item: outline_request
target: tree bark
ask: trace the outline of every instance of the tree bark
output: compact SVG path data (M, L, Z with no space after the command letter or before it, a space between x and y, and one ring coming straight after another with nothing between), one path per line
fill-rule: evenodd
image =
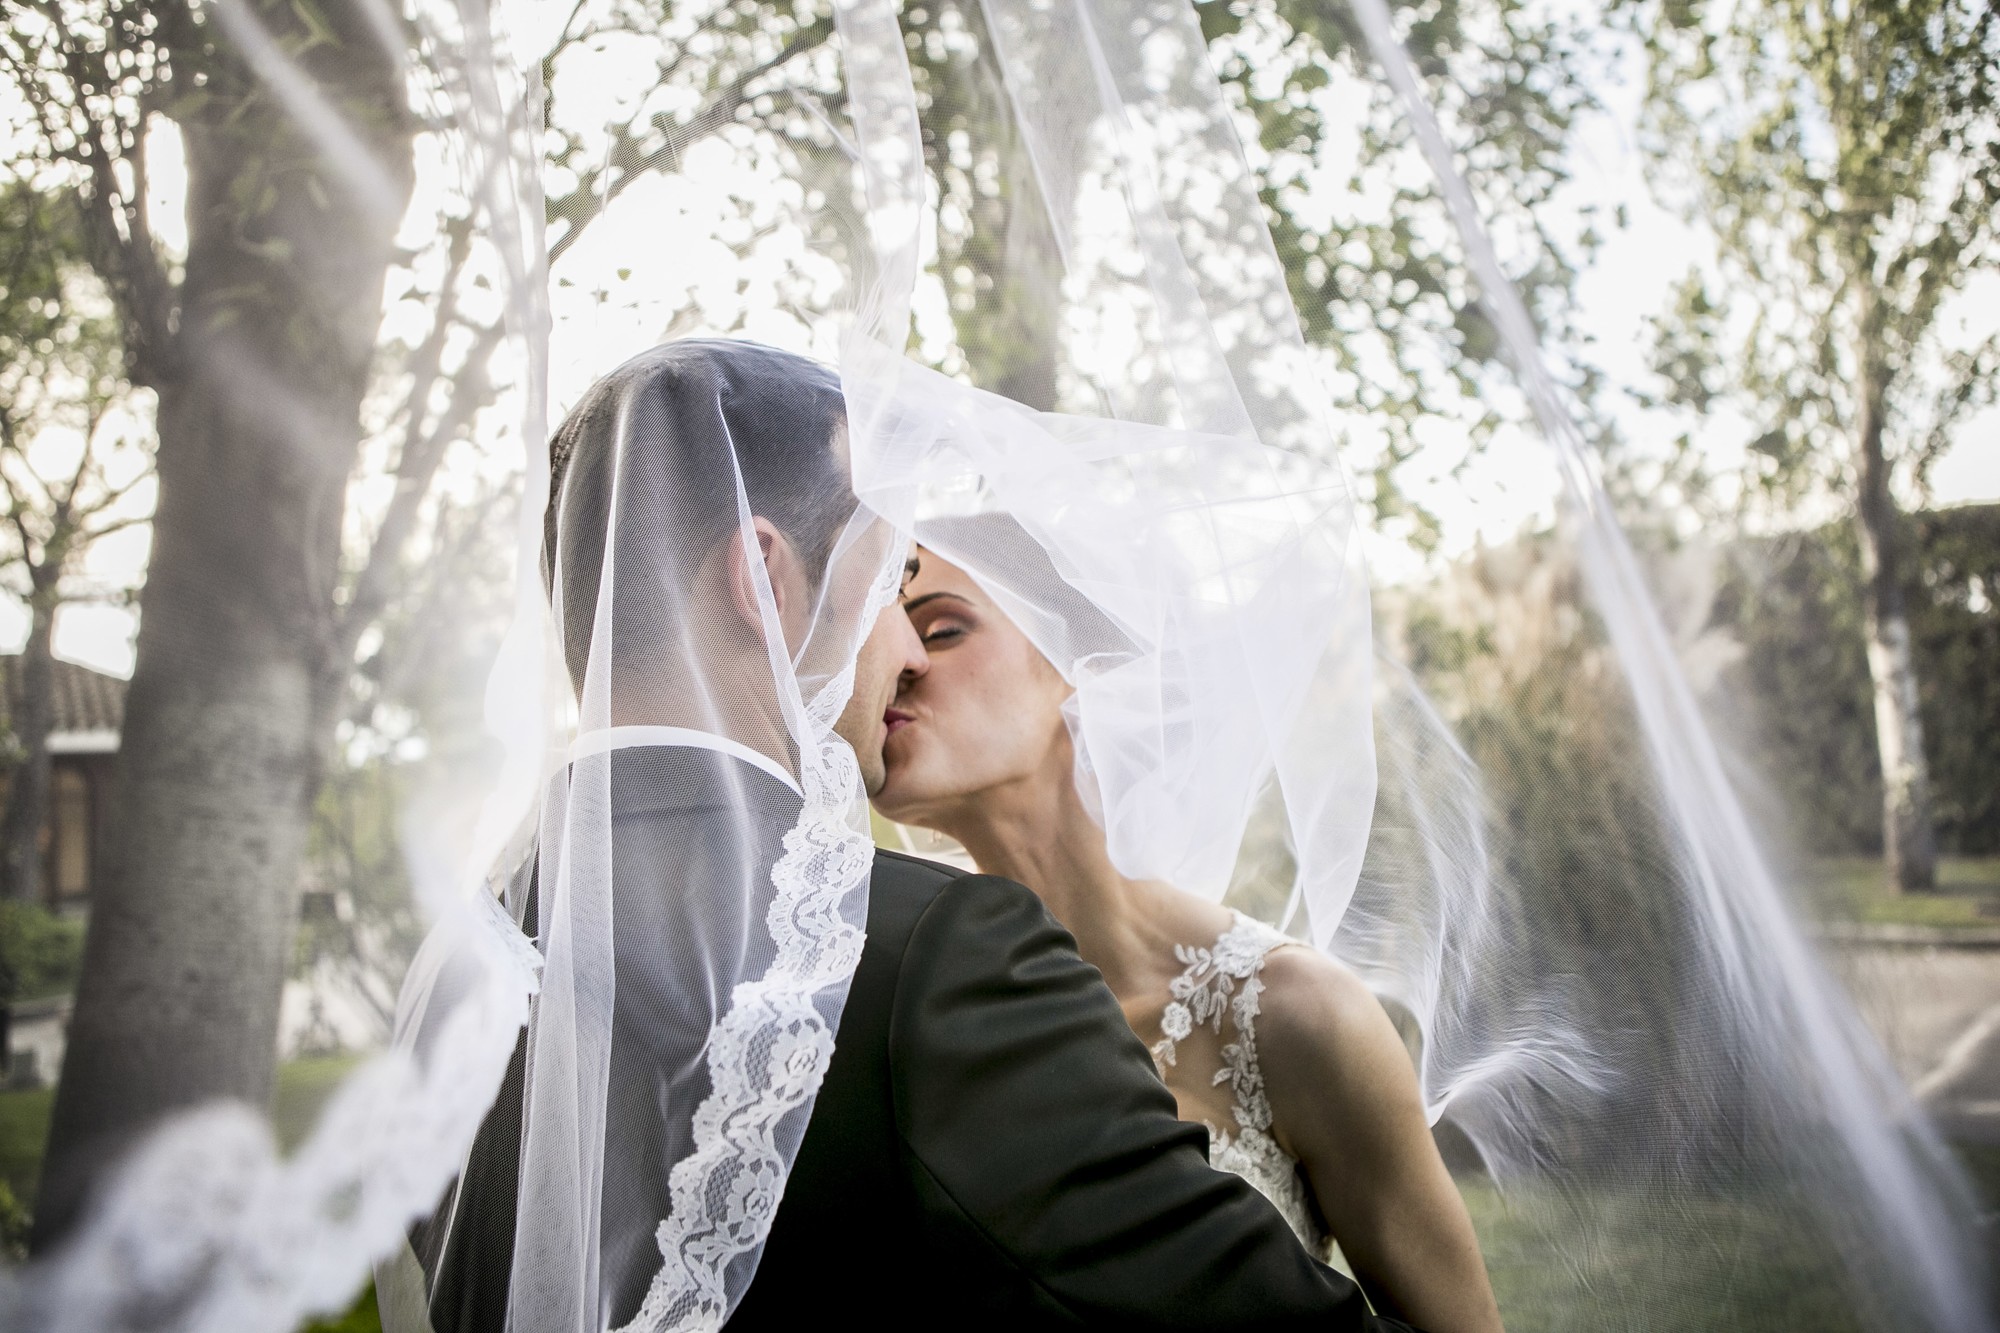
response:
M969 70L954 73L949 63L930 73L939 84L933 96L956 103L977 146L997 155L998 189L971 200L970 230L957 257L973 274L971 302L952 306L957 340L979 386L1042 412L1055 408L1064 265L1051 218L1066 218L1074 203L1071 198L1048 199L1009 108L1010 95L990 61L981 60ZM959 15L983 46L992 42L982 7L974 4L959 7ZM947 150L941 141L926 146L938 166ZM1065 191L1070 184L1058 168L1056 186Z
M1902 585L1900 517L1889 489L1889 469L1883 452L1884 413L1889 372L1878 351L1871 303L1864 304L1860 410L1856 426L1858 493L1855 514L1863 586L1862 596L1883 788L1883 832L1886 867L1893 887L1901 891L1923 891L1935 888L1936 850L1916 671Z
M53 607L46 596L32 598L30 631L18 665L21 674L17 708L12 719L13 734L22 753L12 773L4 821L0 826L0 892L11 901L36 903L44 894L42 834L47 821L51 780L47 741L53 726L53 668L52 639Z
M395 230L412 185L412 132L399 61L371 29L364 6L255 0L247 5L296 65L353 134L348 144L318 144L286 114L281 90L261 80L213 6L203 6L199 50L173 52L177 84L199 63L206 93L186 120L190 239L175 342L159 387L158 507L119 764L119 816L95 902L35 1216L33 1247L42 1251L73 1226L99 1173L166 1113L221 1096L266 1105L274 1088L278 1009L294 932L298 878L313 797L323 773L344 665L329 650L347 482L358 452L360 406L375 346Z

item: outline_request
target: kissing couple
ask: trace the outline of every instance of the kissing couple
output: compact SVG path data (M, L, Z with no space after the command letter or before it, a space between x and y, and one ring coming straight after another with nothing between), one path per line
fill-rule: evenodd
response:
M1467 1213L1433 1143L1410 1057L1387 1014L1358 978L1323 953L1154 870L1215 855L1171 821L1129 819L1149 781L1244 766L1229 729L1201 725L1200 689L1160 687L1163 641L1123 589L1102 588L1039 544L1032 478L1062 477L1007 450L1050 438L1036 413L981 395L942 426L872 417L852 430L840 377L815 362L745 342L678 341L640 355L591 387L554 437L541 561L576 737L551 771L534 848L506 888L507 903L543 958L531 1021L454 1186L411 1237L430 1333L676 1328L789 1329L848 1320L871 1327L1494 1331L1500 1322ZM873 847L862 793L880 817L956 838L977 874ZM1167 617L1228 616L1256 601L1209 579ZM1175 765L1131 763L1120 736L1173 747ZM938 466L934 439L957 431L958 464Z

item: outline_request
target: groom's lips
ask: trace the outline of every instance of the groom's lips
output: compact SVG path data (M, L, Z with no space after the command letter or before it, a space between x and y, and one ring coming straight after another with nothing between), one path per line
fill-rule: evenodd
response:
M885 711L883 719L885 727L885 741L888 736L893 736L898 730L910 724L915 720L912 715L897 709L892 708Z

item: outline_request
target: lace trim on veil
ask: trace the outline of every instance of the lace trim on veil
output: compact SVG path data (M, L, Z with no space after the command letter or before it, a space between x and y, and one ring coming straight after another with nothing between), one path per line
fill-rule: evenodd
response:
M874 843L844 819L850 794L860 789L859 769L850 747L833 735L832 724L852 692L853 663L807 705L807 722L818 743L800 748L805 805L771 874L776 892L765 921L778 950L765 976L736 986L730 1008L711 1033L707 1065L711 1090L692 1120L694 1150L669 1173L671 1211L655 1231L663 1261L636 1316L619 1333L718 1329L728 1312L725 1272L733 1260L762 1246L776 1213L788 1164L775 1143L779 1124L816 1094L833 1052L834 1034L816 1005L821 991L852 976L863 946L864 933L840 916L841 903L870 873ZM860 624L871 625L898 593L896 570L871 588Z
M483 885L456 914L457 929L437 936L437 957L462 940L486 962L482 994L460 1003L422 1064L398 1047L376 1056L343 1081L299 1150L281 1157L264 1117L239 1103L224 1102L181 1113L148 1139L106 1193L87 1228L38 1282L0 1270L0 1326L80 1333L156 1327L159 1310L174 1310L177 1328L279 1328L343 1306L384 1241L431 1205L457 1172L462 1153L488 1110L535 990L541 959L490 889Z

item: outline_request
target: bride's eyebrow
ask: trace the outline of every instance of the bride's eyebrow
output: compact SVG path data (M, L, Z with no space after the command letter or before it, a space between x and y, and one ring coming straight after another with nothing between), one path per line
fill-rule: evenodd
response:
M962 603L969 607L974 605L970 600L958 594L946 591L937 591L920 596L904 604L906 612L913 612L924 605L940 599L948 599Z

